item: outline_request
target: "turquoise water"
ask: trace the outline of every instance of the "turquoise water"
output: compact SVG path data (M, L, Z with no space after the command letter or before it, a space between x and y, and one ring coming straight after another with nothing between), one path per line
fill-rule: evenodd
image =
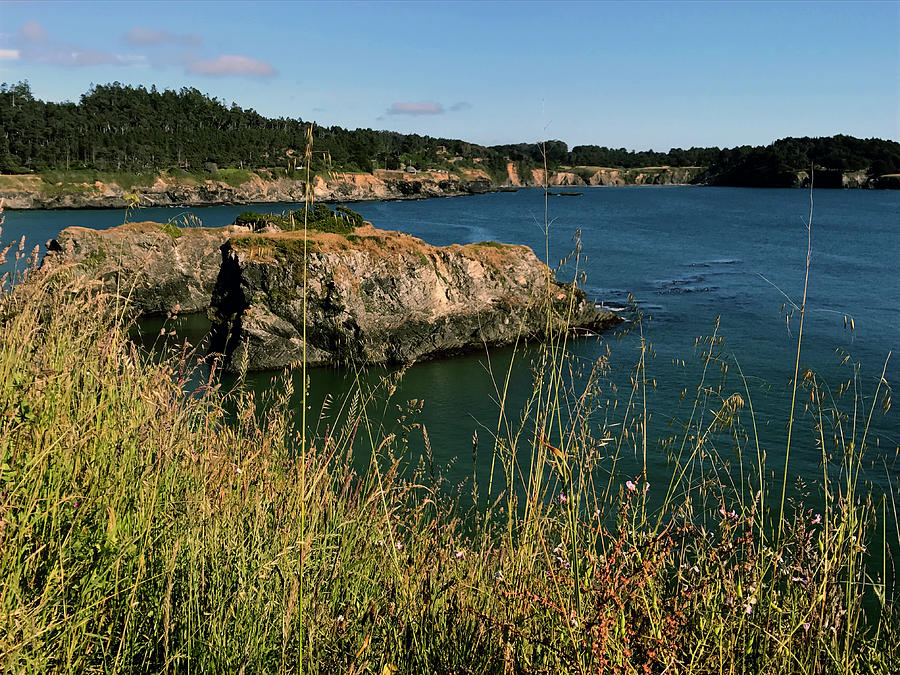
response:
M580 231L586 292L597 299L620 307L632 296L644 318L641 327L656 356L647 363L647 375L658 383L648 398L650 437L668 437L690 413L689 403L677 403L685 387L690 401L699 381L700 364L695 339L713 334L717 318L730 368L726 391L744 391L735 371L738 363L748 379L762 444L772 469L782 464L798 325L796 313L788 323L781 304L802 299L810 194L801 190L675 187L581 189L583 197L549 198L549 237L545 237L543 192L534 190L412 202L366 203L350 205L379 228L403 230L438 245L491 240L529 245L543 258L548 243L552 268L573 249L575 231ZM811 268L801 367L817 371L836 387L852 375L851 364L860 363L860 393L872 394L889 353L900 351L900 191L816 191L814 195ZM483 444L475 468L482 476L487 469L486 441L497 424L497 404L484 353L420 364L407 370L393 402L422 399L425 406L417 420L427 426L435 461L454 484L473 475L472 434L477 428ZM3 241L26 235L30 245L49 239L65 226L107 227L122 223L122 211L7 212ZM640 336L635 329L577 342L572 351L587 364L610 349L613 368L604 396L615 386L627 397L628 379L639 353ZM900 478L895 459L900 436L897 407L873 416L870 480L883 485ZM341 369L322 369L311 372L311 418L315 419L326 393L338 401L356 375ZM142 209L133 219L163 220L191 211L209 226L228 224L245 206L184 209ZM822 453L803 431L794 438L790 474L815 482ZM655 443L650 443L650 483L665 482L669 470L665 452ZM515 401L522 401L530 388L530 372L526 358L517 360L512 380ZM503 372L512 351L491 352L493 371ZM900 382L900 354L888 361L886 380ZM396 429L397 408L392 403L382 412L387 428ZM273 374L252 375L251 384L263 391L271 385ZM421 436L410 434L410 462L421 452ZM620 465L625 474L636 471L636 458ZM559 278L572 279L572 264L561 268ZM257 210L281 210L289 205L260 205ZM840 365L844 352L852 356L848 364ZM364 375L372 383L381 372ZM612 422L622 412L605 413Z

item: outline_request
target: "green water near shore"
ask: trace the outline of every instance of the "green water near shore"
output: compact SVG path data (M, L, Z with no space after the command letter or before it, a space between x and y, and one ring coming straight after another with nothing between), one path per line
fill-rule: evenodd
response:
M797 312L787 319L791 300L800 303L810 194L801 191L712 188L608 188L588 190L579 199L551 199L549 240L543 235L543 193L537 189L448 200L357 204L353 207L380 228L404 230L438 245L488 240L530 244L542 258L548 241L552 267L571 251L575 230L580 230L588 295L615 306L624 306L632 295L642 316L642 335L652 346L647 364L648 392L649 477L652 485L665 485L672 471L664 440L679 432L689 418L703 368L696 339L716 333L725 340L720 349L727 375L718 363L706 382L752 401L757 432L748 433L748 446L758 437L773 479L780 480L797 337ZM860 363L856 378L860 400L868 406L888 355L900 347L900 288L895 270L895 252L900 249L900 194L885 192L816 191L813 221L813 252L801 367L818 371L835 389L854 376L853 363ZM484 485L490 465L490 439L498 420L496 379L502 381L514 352L503 349L414 365L405 371L391 402L382 401L370 410L375 426L402 432L398 421L410 399L425 402L415 421L427 427L433 460L452 485L475 478ZM640 337L634 328L572 343L573 359L587 365L610 350L609 371L600 388L608 405L597 418L615 424L630 382L640 351ZM307 418L321 431L333 423L342 398L360 384L373 389L388 370L311 369ZM872 418L865 478L884 490L898 481L897 453L900 429L895 408L882 415L880 409ZM815 446L810 415L801 414L788 471L796 495L814 503L821 478L821 450ZM511 381L511 409L517 409L531 391L531 350L516 356ZM233 216L227 206L195 211L208 225L220 225ZM626 452L615 465L624 480L640 471L642 459ZM424 452L421 431L409 432L408 465L416 465ZM261 393L271 390L277 374L253 373L246 382ZM899 368L894 360L887 360L886 381L896 382ZM726 441L722 448L738 464L737 451ZM572 278L572 265L560 267L560 279ZM472 436L477 430L481 442L473 459ZM840 403L852 411L852 390ZM741 416L745 429L752 430L748 410ZM300 391L300 375L294 373L294 388ZM192 337L199 340L204 329L200 325ZM747 376L746 386L738 376L738 368ZM327 396L328 412L320 415Z

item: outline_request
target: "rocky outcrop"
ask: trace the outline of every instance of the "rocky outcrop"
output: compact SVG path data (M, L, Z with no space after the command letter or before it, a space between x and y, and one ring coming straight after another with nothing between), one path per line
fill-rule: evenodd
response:
M562 186L586 186L585 181L576 173L564 171L552 171L546 172L542 169L535 169L531 171L532 177L531 184L538 186L547 186L551 187ZM549 172L549 180L546 178Z
M366 363L403 363L497 345L546 334L549 315L553 331L572 327L597 332L618 322L616 315L598 310L578 288L556 282L547 267L526 247L488 242L464 246L434 247L414 237L364 226L348 236L320 233L310 236L305 254L302 235L289 233L232 237L223 247L223 264L213 295L214 349L223 353L226 369L278 369L304 360L313 365L349 362ZM303 339L305 297L306 344ZM303 285L304 266L307 274L306 294Z
M107 291L127 298L135 315L207 312L213 320L212 350L224 354L225 368L259 370L281 368L303 360L304 297L306 301L306 360L311 365L338 363L404 363L545 335L549 317L552 330L575 328L597 332L618 322L616 315L598 310L577 287L556 282L549 269L526 247L493 242L438 248L405 234L377 230L370 225L342 230L349 234L313 231L305 242L301 232L254 232L248 227L200 228L142 221L100 231L71 226L50 242L41 268L52 271L64 267L73 273L101 279ZM304 268L307 282L304 296Z
M77 274L88 275L102 280L107 291L127 297L137 313L148 315L164 315L175 310L186 313L206 311L221 267L221 246L232 236L248 232L247 228L233 226L218 228L178 228L170 224L143 222L131 223L105 230L96 230L79 227L65 228L56 239L49 242L42 267L49 269L67 265Z
M529 180L524 182L520 180L515 164L511 163L507 166L508 181L511 185L540 187L591 186L660 185L690 185L702 171L702 167L648 167L627 169L598 167L572 167L568 170L551 171L546 172L542 169L532 169Z
M691 184L704 168L701 167L646 167L626 169L604 168L597 168L587 181L591 185L686 185Z

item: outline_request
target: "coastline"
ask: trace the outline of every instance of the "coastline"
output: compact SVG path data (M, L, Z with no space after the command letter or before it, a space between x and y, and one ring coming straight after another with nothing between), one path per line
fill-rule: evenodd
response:
M304 202L307 188L305 180L277 175L272 169L244 173L250 177L239 182L226 175L197 175L173 177L164 172L147 176L129 176L122 181L96 179L92 182L48 182L37 174L0 175L0 198L6 210L117 209L136 207L188 207ZM398 201L453 197L530 188L577 188L619 186L725 186L704 167L566 167L546 173L541 169L533 169L528 176L519 176L514 164L509 163L505 179L500 180L481 169L460 169L452 173L443 171L422 171L376 170L371 173L334 172L326 175L316 174L310 181L315 200L324 203L347 203L371 201ZM869 179L864 172L855 171L829 177L819 187L841 189L900 189L900 175L887 175ZM808 188L810 180L807 172L797 172L793 188Z
M161 173L143 178L144 183L96 179L92 182L48 183L37 174L0 175L0 198L7 210L120 209L133 206L152 207L184 207L302 202L306 194L306 181L298 178L282 177L271 171L260 170L239 183L214 175L207 177L174 177ZM325 175L317 174L310 181L315 200L327 203L373 201L396 201L463 196L512 189L536 187L572 187L646 185L689 185L699 174L703 167L650 167L631 169L596 167L571 167L567 170L552 171L545 178L543 170L532 170L529 175L520 177L511 162L503 181L481 169L460 169L454 172L376 170L371 173L337 172Z

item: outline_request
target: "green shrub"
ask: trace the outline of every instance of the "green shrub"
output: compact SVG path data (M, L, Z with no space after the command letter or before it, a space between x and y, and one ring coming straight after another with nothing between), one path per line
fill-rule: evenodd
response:
M177 239L184 235L179 226L174 222L170 220L166 223L157 225L159 228L173 239Z
M346 235L351 233L364 222L362 216L346 207L338 206L335 213L325 204L317 203L310 210L307 216L306 228L311 231L327 232ZM234 224L249 227L256 232L267 226L274 226L284 231L295 231L304 229L304 208L279 214L267 213L263 214L250 211L246 211L237 216Z

